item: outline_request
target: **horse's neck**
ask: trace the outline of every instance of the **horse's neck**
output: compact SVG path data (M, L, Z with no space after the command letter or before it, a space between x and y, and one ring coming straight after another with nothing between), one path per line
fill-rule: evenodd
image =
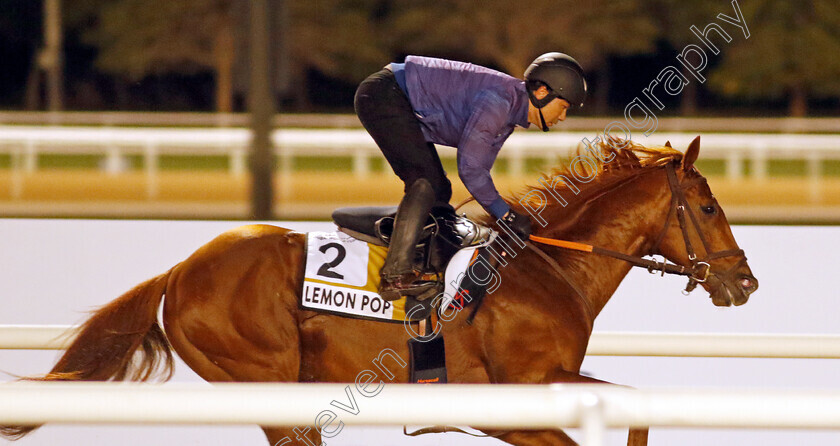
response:
M670 192L664 181L665 177L660 168L639 175L611 191L585 204L575 225L576 229L570 232L570 239L592 245L639 257L648 253L664 225L670 201ZM632 267L629 263L595 254L577 254L569 264L578 286L591 304L593 322Z

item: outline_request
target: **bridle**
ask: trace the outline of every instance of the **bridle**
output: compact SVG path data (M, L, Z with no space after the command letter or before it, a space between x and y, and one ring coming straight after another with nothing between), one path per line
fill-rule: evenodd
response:
M626 261L634 266L646 268L650 273L673 274L688 277L688 283L684 292L689 293L695 289L699 283L705 283L711 274L720 278L722 283L733 277L739 267L746 264L747 260L742 249L735 249L712 252L707 237L701 230L696 216L686 198L685 191L700 184L705 183L706 179L701 176L696 177L681 183L677 177L673 163L668 163L665 168L671 195L669 213L664 225L650 251L652 253L656 252L667 234L672 218L675 213L681 230L690 265L685 266L668 262L664 258L660 261L629 255L604 248L580 243L535 236L529 237L532 241L562 248L585 252L589 252ZM722 273L711 272L710 261L733 256L740 257L739 261ZM686 213L707 254L702 258L698 259L690 239Z
M740 257L739 261L722 273L713 273L723 282L732 278L738 268L746 264L747 260L743 249L732 249L712 252L707 236L701 230L696 216L685 195L685 191L697 185L705 183L706 179L700 176L688 180L684 183L680 183L676 175L674 165L670 162L666 167L668 181L672 196L670 210L664 226L650 252L656 252L664 238L670 225L672 215L676 212L678 222L682 233L686 251L688 258L695 273L702 271L702 275L696 274L689 276L689 282L686 288L686 292L691 292L698 284L706 281L711 272L710 261L727 257ZM691 224L700 239L706 253L705 257L698 259L689 237L688 228L685 215L688 214Z

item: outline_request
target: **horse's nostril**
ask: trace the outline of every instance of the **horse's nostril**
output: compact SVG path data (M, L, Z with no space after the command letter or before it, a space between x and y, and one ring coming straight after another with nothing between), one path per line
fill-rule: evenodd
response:
M757 280L753 277L749 276L743 276L739 281L740 286L745 290L747 290L751 292L757 290L758 286Z
M741 280L741 286L744 288L748 288L752 286L752 282L750 279L744 278L742 279Z

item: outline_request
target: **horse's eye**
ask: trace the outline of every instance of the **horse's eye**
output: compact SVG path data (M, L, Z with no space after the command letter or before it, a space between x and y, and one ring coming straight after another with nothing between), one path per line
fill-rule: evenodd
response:
M717 212L716 208L713 204L709 206L701 206L701 211L706 214L709 215L715 215Z

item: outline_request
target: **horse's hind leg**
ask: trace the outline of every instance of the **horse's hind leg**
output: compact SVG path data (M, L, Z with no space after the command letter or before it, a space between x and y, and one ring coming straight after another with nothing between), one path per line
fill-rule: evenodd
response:
M259 367L251 367L248 373L243 373L243 370L233 370L229 373L223 366L228 365L226 361L212 360L188 340L177 323L170 322L167 326L167 335L173 347L186 364L200 376L210 382L239 381L295 381L297 377L285 373L277 374L277 370L270 371L266 370L259 371ZM276 428L262 427L268 441L271 446L307 444L320 444L321 440L319 433L310 427L290 427Z
M189 367L207 381L266 382L298 382L300 370L300 343L294 306L285 304L294 301L294 296L287 290L284 295L277 292L284 277L273 258L257 250L244 257L266 259L230 274L224 285L214 285L213 281L207 279L208 271L215 267L214 275L225 265L220 260L208 266L199 259L183 267L171 284L164 302L164 322L166 334L174 349ZM274 428L262 427L271 445L320 444L320 434L312 427L290 427Z

